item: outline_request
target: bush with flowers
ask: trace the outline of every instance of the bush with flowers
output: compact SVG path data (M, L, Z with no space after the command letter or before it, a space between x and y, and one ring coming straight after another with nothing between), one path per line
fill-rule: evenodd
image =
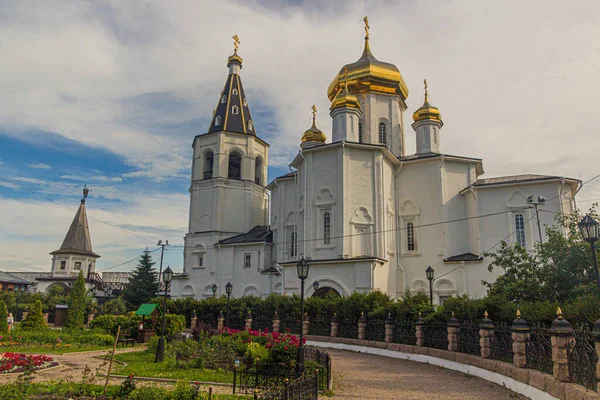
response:
M77 349L101 346L108 346L114 342L114 336L102 332L89 330L81 331L54 330L47 328L43 328L32 330L16 328L10 335L5 334L0 336L0 349L24 351L31 347L36 351L42 351L38 348L53 350L59 350L72 351Z
M58 365L58 363L53 361L52 357L44 355L27 355L20 353L7 352L0 355L0 373L19 373L27 370L36 370Z

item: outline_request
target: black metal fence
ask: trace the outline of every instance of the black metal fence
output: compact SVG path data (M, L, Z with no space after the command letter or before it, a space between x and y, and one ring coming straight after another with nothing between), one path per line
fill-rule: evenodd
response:
M537 324L532 327L526 346L527 367L533 369L549 374L553 374L552 348L550 335L547 327Z
M425 340L425 346L430 347L447 350L448 349L448 345L447 326L444 324L427 324L423 325Z
M356 321L343 320L339 322L338 329L338 337L350 338L354 338L354 339L358 338L358 326Z
M233 394L240 393L245 394L254 393L256 390L263 391L273 388L278 388L283 387L285 382L293 378L296 370L295 365L290 363L258 363L247 365L241 364L241 366L234 369Z
M302 325L300 320L292 319L282 319L280 322L280 332L283 333L300 333L301 327Z
M514 354L512 348L512 333L510 328L505 325L500 325L495 327L491 339L491 358L501 361L512 363Z
M397 343L409 345L416 345L416 329L414 321L396 321L395 326L393 340L394 343Z
M304 353L302 358L305 366L304 374L318 374L319 389L323 390L326 389L331 389L332 378L331 363L331 358L328 352L319 350L317 347L307 346L302 347Z
M285 382L283 387L265 394L259 397L265 400L318 400L318 379L316 375L306 375L290 383Z
M574 336L567 349L567 355L570 379L574 382L582 385L589 389L597 391L598 378L596 372L596 365L598 358L595 348L594 340L591 338L589 325L582 325L574 328Z
M385 320L368 320L366 328L366 339L374 341L385 341Z
M326 336L330 336L330 319L311 319L309 326L309 334L311 335Z
M234 318L230 319L226 325L226 327L227 327L233 330L240 330L240 331L245 329L245 320L243 319Z
M471 354L479 356L481 353L479 330L478 323L471 321L466 321L460 324L457 339L458 351L464 353Z
M272 331L273 322L272 324L272 318L258 317L260 318L257 318L253 319L252 325L252 329L255 330L263 332L266 331Z

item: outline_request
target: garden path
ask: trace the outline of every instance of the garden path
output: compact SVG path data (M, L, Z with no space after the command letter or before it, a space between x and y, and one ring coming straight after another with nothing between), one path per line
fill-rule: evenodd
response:
M34 375L34 381L43 381L65 379L71 379L74 381L81 381L82 375L86 365L91 371L90 376L95 375L97 368L101 367L104 374L108 366L103 359L95 358L97 357L109 354L110 350L99 350L97 351L68 353L60 355L51 355L55 361L59 361L59 366L43 370L37 371ZM20 374L8 374L4 375L0 375L0 384L6 383L17 379ZM137 346L132 348L117 349L116 354L134 351L139 351L146 348Z
M505 388L490 382L468 375L428 364L348 351L328 349L332 357L332 365L334 373L334 399L338 400L371 399L447 399L465 400L486 399L492 400L509 399L528 399Z

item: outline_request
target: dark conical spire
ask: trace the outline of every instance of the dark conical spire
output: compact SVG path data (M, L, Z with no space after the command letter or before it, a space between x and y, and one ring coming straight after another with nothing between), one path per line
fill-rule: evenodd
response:
M239 73L242 67L242 59L237 53L239 43L239 38L235 34L234 39L235 50L233 55L229 57L228 61L229 73L223 91L222 91L208 131L210 133L222 131L245 134L256 135L252 119Z
M92 251L92 247L89 230L84 197L82 200L68 231L60 248L60 249L50 253L51 255L58 254L77 254L88 255L94 257L101 257Z

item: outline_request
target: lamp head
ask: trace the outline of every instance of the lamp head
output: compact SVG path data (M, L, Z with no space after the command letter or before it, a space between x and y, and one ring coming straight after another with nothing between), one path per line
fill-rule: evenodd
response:
M231 295L233 287L233 285L229 282L228 282L225 288L226 289L226 293L229 295Z
M171 281L173 277L173 272L169 266L163 272L163 281L167 284L169 284Z
M212 284L212 288L211 288L213 293L216 293L218 288L216 284Z
M308 277L309 268L309 264L308 263L304 257L303 256L299 262L298 260L297 267L297 274L299 279L304 280Z
M313 284L313 288L315 292L318 291L318 290L320 286L318 281L315 281Z
M428 266L427 270L426 268L426 275L428 280L432 281L434 278L434 270L431 266Z
M586 215L578 225L581 234L583 239L588 242L593 243L599 240L599 228L600 224L588 215Z

